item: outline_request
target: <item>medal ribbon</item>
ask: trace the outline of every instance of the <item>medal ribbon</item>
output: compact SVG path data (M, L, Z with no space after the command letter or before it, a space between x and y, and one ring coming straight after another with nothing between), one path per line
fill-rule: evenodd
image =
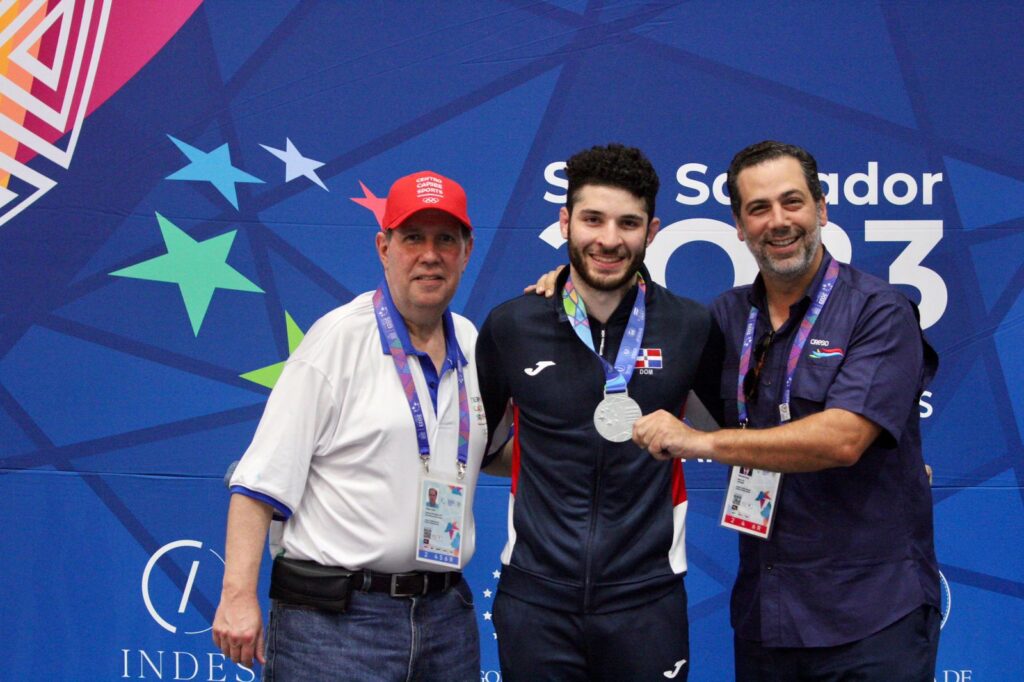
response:
M421 404L416 391L413 376L408 363L408 353L398 333L398 326L404 324L400 317L393 315L387 298L384 294L385 281L378 287L373 296L373 304L379 332L387 343L413 418L421 461L426 465L431 456L428 436ZM461 363L456 360L455 365L459 395L459 424L457 456L460 478L468 461L468 449L470 426L468 398L463 369Z
M782 405L789 405L793 380L798 362L813 327L832 291L837 280L839 269L838 261L832 259L829 264L825 274L812 303L801 322L799 329L790 348L787 364L782 400ZM754 332L759 313L757 307L751 306L744 335L740 358L737 386L737 400L739 423L745 426L748 421L748 414L743 387L751 362Z
M605 374L605 394L624 393L633 372L644 334L646 313L645 306L646 285L642 277L638 275L638 291L620 347L613 367L595 350L591 331L584 301L574 286L570 275L566 282L562 292L563 307L574 330L580 339L601 361Z

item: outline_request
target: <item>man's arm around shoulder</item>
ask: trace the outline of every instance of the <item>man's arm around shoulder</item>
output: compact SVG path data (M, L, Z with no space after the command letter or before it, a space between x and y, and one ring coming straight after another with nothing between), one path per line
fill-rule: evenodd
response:
M510 439L504 443L501 449L484 468L484 472L490 475L507 478L512 476L513 441Z
M483 471L494 476L510 477L512 472L512 442L508 438L511 423L510 392L507 378L504 372L501 353L494 328L496 324L493 310L483 324L477 339L475 357L478 380L488 426L488 444L486 448Z

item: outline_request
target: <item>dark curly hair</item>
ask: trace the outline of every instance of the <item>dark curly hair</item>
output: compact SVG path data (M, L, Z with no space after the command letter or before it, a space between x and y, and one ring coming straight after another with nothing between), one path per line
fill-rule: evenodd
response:
M736 217L740 216L742 201L737 182L740 172L749 167L758 165L782 157L792 157L800 163L810 194L817 204L824 196L818 173L816 161L810 153L801 147L772 140L766 140L751 145L737 153L728 167L727 182L732 212Z
M578 193L583 186L587 184L622 188L644 201L649 221L654 217L656 195L660 185L658 176L651 163L639 149L616 143L611 143L606 146L596 146L573 155L567 162L566 173L568 180L566 207L570 215Z

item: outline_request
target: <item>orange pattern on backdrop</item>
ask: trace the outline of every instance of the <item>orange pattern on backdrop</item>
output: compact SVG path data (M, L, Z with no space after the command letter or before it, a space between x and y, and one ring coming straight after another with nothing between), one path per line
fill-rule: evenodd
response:
M46 16L48 8L44 2L36 11L21 27L14 35L0 45L0 76L26 91L31 91L34 77L9 60L10 52L21 44ZM24 108L0 94L0 114L20 125L24 125L25 113ZM0 30L6 28L30 6L33 0L17 0L0 17ZM18 149L18 142L4 133L0 133L0 154L15 159ZM0 170L0 186L7 187L10 179L9 173ZM30 46L29 51L33 57L38 57L40 44Z

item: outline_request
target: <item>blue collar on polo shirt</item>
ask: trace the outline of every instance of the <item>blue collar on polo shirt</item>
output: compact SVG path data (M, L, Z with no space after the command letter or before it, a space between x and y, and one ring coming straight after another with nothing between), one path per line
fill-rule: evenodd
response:
M465 366L468 362L462 352L457 340L454 328L454 324L451 312L446 308L442 316L443 327L446 346L446 355L439 375L430 356L426 353L415 348L411 343L405 323L392 298L386 280L380 284L386 303L393 313L393 318L396 328L396 332L408 355L418 357L430 394L435 413L437 413L437 394L440 377L450 370L454 370L457 365ZM385 338L379 334L383 352L386 356L391 354Z

